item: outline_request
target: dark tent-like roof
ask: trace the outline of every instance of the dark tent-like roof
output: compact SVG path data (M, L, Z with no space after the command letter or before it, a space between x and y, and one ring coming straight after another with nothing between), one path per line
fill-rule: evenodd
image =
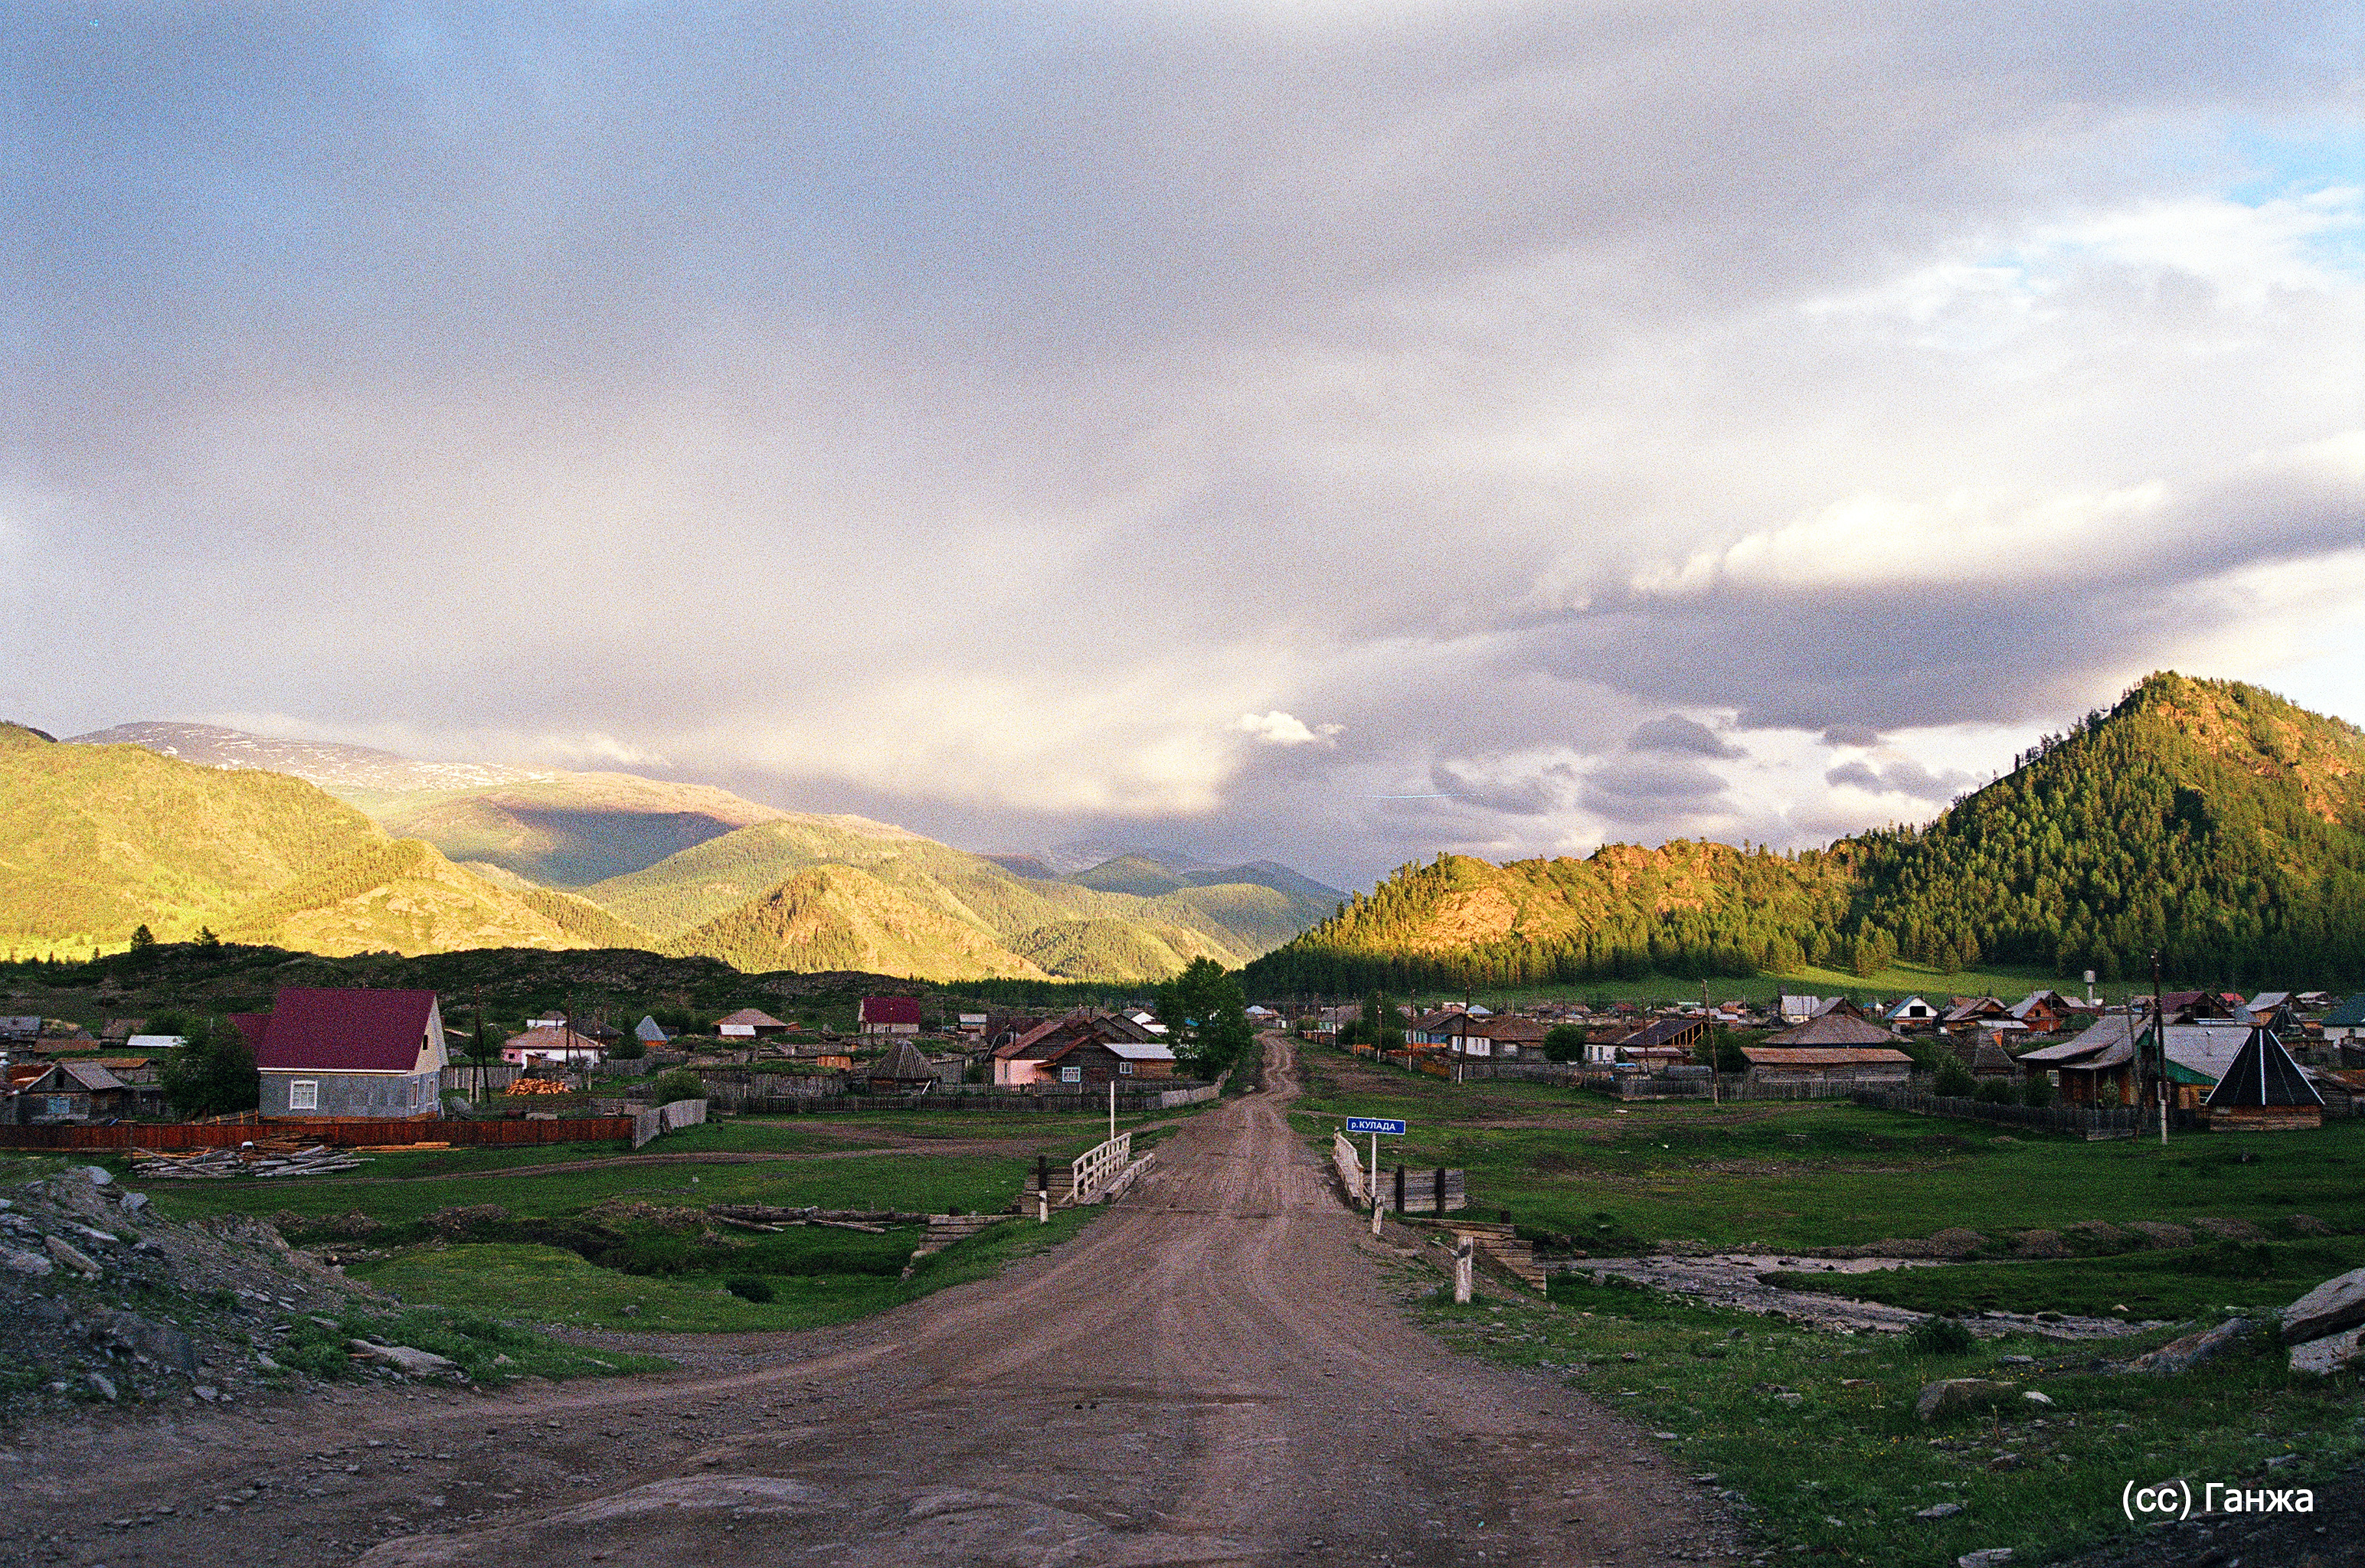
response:
M870 1069L869 1076L875 1080L890 1080L901 1082L927 1081L935 1077L935 1070L923 1053L907 1039L897 1043L881 1062Z
M2212 1110L2236 1107L2322 1107L2323 1100L2271 1032L2263 1028L2254 1028L2237 1057L2203 1103Z

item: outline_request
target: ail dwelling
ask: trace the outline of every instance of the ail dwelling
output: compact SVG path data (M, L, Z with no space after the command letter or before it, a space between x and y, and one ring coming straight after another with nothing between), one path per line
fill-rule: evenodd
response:
M260 1113L263 1117L394 1119L440 1116L438 1084L447 1058L437 996L431 991L281 988L270 1014L232 1015L254 1053L261 1076Z

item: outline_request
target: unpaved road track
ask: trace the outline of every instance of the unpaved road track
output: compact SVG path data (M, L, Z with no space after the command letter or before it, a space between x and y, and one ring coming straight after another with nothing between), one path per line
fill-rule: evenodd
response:
M1554 1383L1453 1356L1407 1321L1390 1289L1395 1259L1371 1249L1283 1115L1295 1087L1286 1042L1268 1045L1271 1088L1194 1120L1161 1148L1152 1173L1077 1240L1009 1271L835 1332L645 1343L687 1357L681 1373L499 1395L363 1394L217 1415L115 1418L39 1435L15 1451L1 1551L13 1560L188 1565L352 1560L374 1565L808 1564L1639 1563L1729 1561L1731 1531L1633 1428ZM178 1512L154 1524L111 1530L104 1522L173 1504Z

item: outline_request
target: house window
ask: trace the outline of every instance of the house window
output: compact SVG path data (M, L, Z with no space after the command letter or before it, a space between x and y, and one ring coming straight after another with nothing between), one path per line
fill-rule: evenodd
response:
M1129 1060L1121 1060L1118 1065L1118 1072L1122 1075L1131 1075L1135 1070L1134 1063Z
M72 1114L73 1110L72 1096L47 1096L46 1101L47 1108L45 1114L53 1116L64 1116Z
M1064 1083L1081 1083L1082 1080L1082 1070L1081 1067L1065 1067L1060 1070L1060 1081Z
M298 1080L290 1081L288 1107L291 1111L317 1111L319 1107L319 1081Z

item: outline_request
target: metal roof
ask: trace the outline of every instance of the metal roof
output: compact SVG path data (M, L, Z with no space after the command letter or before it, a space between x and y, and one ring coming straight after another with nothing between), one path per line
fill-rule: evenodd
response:
M254 1047L259 1069L290 1070L412 1072L425 1049L440 1058L442 1042L430 1035L437 1001L434 991L364 989L286 988L277 991L272 1012L263 1020L262 1039L240 1019L235 1019Z
M1811 1067L1858 1065L1901 1065L1911 1068L1912 1058L1902 1051L1889 1048L1802 1047L1742 1047L1742 1055L1754 1066L1781 1066Z

